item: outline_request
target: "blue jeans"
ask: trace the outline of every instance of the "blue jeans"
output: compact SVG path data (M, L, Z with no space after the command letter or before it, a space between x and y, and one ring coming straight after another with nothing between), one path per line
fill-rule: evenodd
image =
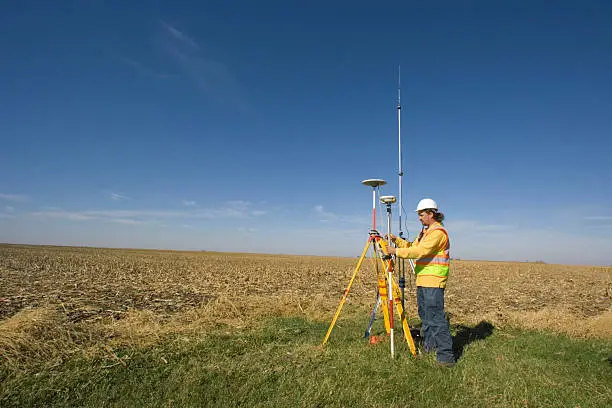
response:
M450 332L449 324L445 316L444 307L444 288L420 287L417 288L417 300L419 316L422 322L421 330L424 342L424 347L426 351L437 350L437 360L441 362L455 362L452 345L452 338Z

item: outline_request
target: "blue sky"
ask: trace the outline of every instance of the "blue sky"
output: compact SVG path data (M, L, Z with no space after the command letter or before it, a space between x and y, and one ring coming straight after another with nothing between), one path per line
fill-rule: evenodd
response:
M366 178L384 178L388 183L380 193L398 196L397 75L401 64L404 228L412 237L419 229L413 209L422 197L433 197L441 206L453 242L452 255L461 259L538 260L554 263L611 265L612 245L612 4L605 1L484 1L323 2L293 3L284 1L232 2L135 2L94 0L54 2L4 1L0 6L0 143L0 242L359 256L370 226L371 190L359 183ZM393 231L397 231L397 209L394 205Z

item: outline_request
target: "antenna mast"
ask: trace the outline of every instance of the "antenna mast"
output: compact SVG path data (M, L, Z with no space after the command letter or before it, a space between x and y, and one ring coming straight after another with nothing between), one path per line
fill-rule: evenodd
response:
M398 168L399 182L399 234L400 238L403 238L402 221L402 214L403 210L402 201L402 179L403 175L402 164L402 158L401 135L401 67L402 66L398 65L398 103L397 107L398 123L398 150L399 164Z

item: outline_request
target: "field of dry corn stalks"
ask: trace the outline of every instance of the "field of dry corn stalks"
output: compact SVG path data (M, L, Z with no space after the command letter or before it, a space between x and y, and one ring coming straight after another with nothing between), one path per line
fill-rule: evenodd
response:
M0 245L0 361L14 363L25 357L50 359L66 353L85 353L120 346L140 346L156 342L168 334L203 335L213 325L228 324L237 327L248 327L265 315L296 315L323 321L330 321L356 265L357 258L345 258L114 249ZM446 297L446 306L453 323L475 324L485 319L497 327L508 325L531 329L545 329L577 337L612 339L612 267L552 265L540 263L453 261ZM361 267L347 302L348 310L369 312L375 300L375 273L369 261ZM409 284L407 288L407 314L416 316L415 289Z

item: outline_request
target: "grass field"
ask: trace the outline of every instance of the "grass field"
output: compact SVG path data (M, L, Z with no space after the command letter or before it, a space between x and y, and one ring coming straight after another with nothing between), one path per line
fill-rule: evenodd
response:
M356 264L356 259L273 255L0 245L0 406L450 406L612 406L612 366L609 359L612 348L612 268L519 263L454 261L446 297L459 364L451 370L435 367L433 355L413 359L404 343L399 343L397 360L390 361L388 341L370 345L362 337L375 296L375 276L369 265L363 265L328 345L321 349L321 341ZM413 284L407 288L407 314L414 319L416 312ZM380 318L374 329L379 335L383 330Z

